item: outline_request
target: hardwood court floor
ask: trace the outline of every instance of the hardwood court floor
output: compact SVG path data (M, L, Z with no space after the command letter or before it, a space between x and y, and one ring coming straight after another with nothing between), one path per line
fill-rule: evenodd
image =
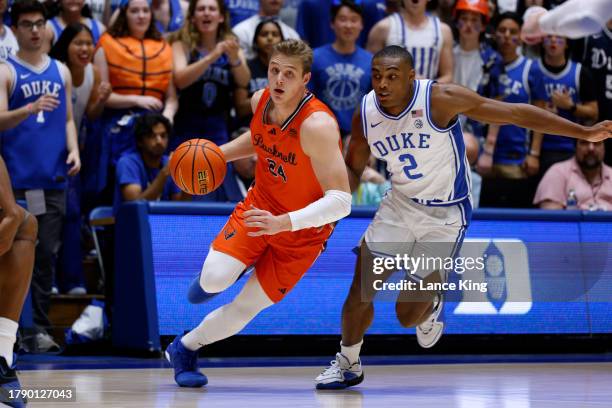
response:
M497 408L568 407L612 407L612 363L514 363L507 364L408 365L390 366L366 366L366 380L359 386L343 391L314 391L313 380L322 367L209 368L204 371L209 376L209 386L201 389L186 389L175 386L171 370L162 368L142 369L54 370L21 371L20 377L24 387L76 387L77 403L34 403L29 406L46 406L75 408L100 406L125 407L230 407L246 408L267 407L323 407L328 408L357 407L449 407L472 408L493 407Z

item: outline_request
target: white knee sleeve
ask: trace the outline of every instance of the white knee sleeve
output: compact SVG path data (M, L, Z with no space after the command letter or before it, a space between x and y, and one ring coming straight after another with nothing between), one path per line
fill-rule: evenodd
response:
M200 285L205 292L210 293L217 293L225 290L234 283L242 271L246 268L245 264L233 257L222 252L216 251L211 248L204 263L200 277Z

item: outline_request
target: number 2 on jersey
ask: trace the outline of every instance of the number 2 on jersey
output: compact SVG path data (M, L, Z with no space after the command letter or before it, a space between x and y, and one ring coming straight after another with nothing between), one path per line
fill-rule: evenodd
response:
M403 168L403 170L407 177L412 180L417 179L423 177L423 174L419 173L410 173L417 168L417 164L415 160L414 156L408 153L406 153L399 156L399 160L403 163L408 162Z
M281 177L285 183L287 182L287 178L284 171L282 164L277 166L277 163L273 160L269 158L267 158L270 173L275 177Z

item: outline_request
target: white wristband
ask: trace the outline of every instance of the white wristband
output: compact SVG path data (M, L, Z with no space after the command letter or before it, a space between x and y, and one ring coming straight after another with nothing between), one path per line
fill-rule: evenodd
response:
M307 228L318 227L334 222L350 214L352 197L351 194L337 190L327 190L323 197L301 209L288 213L292 226L292 231L296 231Z

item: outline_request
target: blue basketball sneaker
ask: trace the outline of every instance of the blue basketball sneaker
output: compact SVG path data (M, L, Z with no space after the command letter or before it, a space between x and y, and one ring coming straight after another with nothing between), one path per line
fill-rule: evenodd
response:
M0 405L5 404L11 407L17 408L26 407L27 400L23 396L15 394L22 388L17 377L15 367L16 355L14 355L14 361L13 366L9 367L4 357L0 357Z
M198 370L197 357L197 351L192 351L185 348L181 341L182 336L177 336L174 340L168 347L165 352L165 357L172 365L174 369L174 377L177 384L182 387L201 387L207 384L208 380L206 376Z

